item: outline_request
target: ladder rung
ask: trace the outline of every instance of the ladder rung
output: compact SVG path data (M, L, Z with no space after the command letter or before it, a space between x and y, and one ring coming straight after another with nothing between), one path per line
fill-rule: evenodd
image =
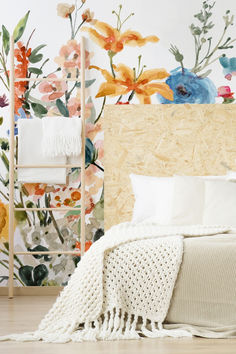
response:
M47 255L54 254L69 254L67 255L74 254L72 255L76 254L80 255L82 253L79 251L61 251L57 250L59 251L36 251L38 252L34 251L30 252L31 251L26 252L28 251L23 252L25 251L14 252L15 255L39 255L43 254Z
M49 208L45 207L41 207L43 208L14 208L15 211L68 211L72 210L73 211L80 210L80 207L72 208L74 207L57 207L53 208L47 207Z
M18 164L13 167L18 168L77 168L82 167L78 164L79 165L74 164L70 164L56 165L20 165Z
M24 81L31 82L29 81L36 82L50 81L54 82L56 81L63 82L67 81L80 82L80 79L76 78L15 78L15 80L13 81L18 82Z

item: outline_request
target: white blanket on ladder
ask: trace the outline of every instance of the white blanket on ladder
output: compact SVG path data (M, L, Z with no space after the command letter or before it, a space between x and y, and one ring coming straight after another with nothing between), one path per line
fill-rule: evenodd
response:
M174 336L172 337L191 336L188 332L181 330L166 330L161 327L167 314L175 283L182 259L183 247L183 236L193 236L206 235L224 232L228 229L221 227L202 227L198 226L184 227L161 227L154 224L142 224L136 225L128 223L124 223L111 228L106 234L91 247L78 265L68 284L60 294L52 308L44 318L35 332L8 335L0 338L2 340L36 341L41 340L48 342L64 343L70 341L78 342L83 341L107 340L140 338L140 335L152 337ZM137 326L141 321L141 326Z

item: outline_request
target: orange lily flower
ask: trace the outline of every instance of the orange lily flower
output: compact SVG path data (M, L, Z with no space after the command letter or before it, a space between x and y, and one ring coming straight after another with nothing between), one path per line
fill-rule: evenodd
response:
M106 50L115 53L117 53L123 50L124 45L134 46L138 46L140 47L144 45L148 42L152 42L154 43L159 41L159 38L153 35L153 36L142 37L140 33L135 31L128 30L122 33L108 24L104 22L96 21L93 26L102 33L100 34L94 28L83 27L82 30L88 32L91 36L94 41L101 47Z
M158 93L164 97L169 100L173 100L173 92L167 84L163 82L150 82L156 80L160 80L170 76L165 69L154 69L143 71L140 76L136 80L134 71L130 68L123 64L119 64L117 67L113 65L114 70L117 74L115 78L106 70L100 68L96 66L89 66L99 71L100 71L106 80L106 82L102 83L96 96L96 98L100 97L109 96L113 96L124 95L132 91L133 91L141 103L146 104L150 104L151 102L150 96L154 94L154 93Z

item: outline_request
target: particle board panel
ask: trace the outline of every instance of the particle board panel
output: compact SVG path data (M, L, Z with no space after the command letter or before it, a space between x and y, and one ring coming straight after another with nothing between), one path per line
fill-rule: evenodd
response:
M159 105L107 105L104 112L103 125L105 137L105 154L104 158L105 174L105 229L108 230L111 226L131 219L134 199L128 174L133 173L154 176L171 176L175 174L186 175L224 175L227 171L221 162L228 164L232 169L236 169L236 105L213 104L209 105L198 104L172 105Z

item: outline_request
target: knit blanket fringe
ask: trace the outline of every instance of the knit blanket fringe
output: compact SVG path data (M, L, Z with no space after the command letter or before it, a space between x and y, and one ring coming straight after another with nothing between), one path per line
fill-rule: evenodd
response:
M23 334L12 334L1 338L1 340L12 340L25 342L28 341L38 341L43 340L44 342L55 343L65 343L71 341L76 342L110 340L135 339L141 339L144 337L153 338L174 337L172 338L187 337L192 337L191 333L187 331L179 329L171 330L164 329L162 323L149 320L136 315L123 312L122 309L117 309L113 308L102 315L96 320L79 325L76 323L68 323L67 331L59 337L55 332L54 334L50 333L46 334L43 332L38 331L34 332L27 332ZM74 331L75 328L81 329ZM70 332L73 327L73 333Z

